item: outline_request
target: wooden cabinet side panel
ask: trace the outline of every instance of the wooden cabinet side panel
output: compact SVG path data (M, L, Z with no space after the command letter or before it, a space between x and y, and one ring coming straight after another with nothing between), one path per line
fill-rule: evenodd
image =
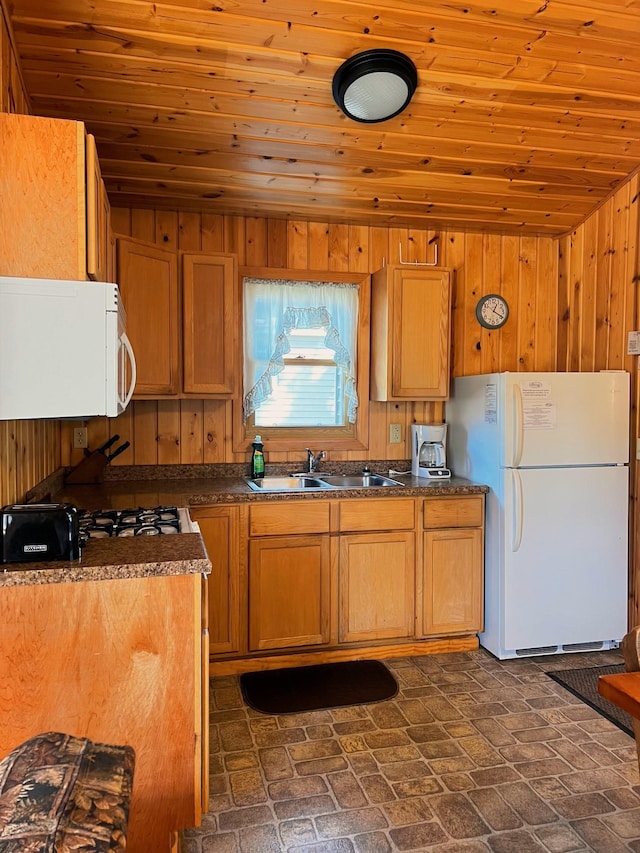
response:
M387 400L391 387L391 363L390 359L391 341L389 337L393 314L393 306L388 298L389 276L389 267L384 267L372 275L371 282L371 318L370 327L371 348L370 361L371 365L370 380L370 396L372 400L381 401Z
M414 635L415 567L414 533L346 534L340 537L339 624L339 637L341 642L408 638Z
M177 254L143 242L119 237L117 244L117 277L127 315L127 332L136 356L137 370L136 394L149 396L178 393L179 388L179 339L178 335L179 311L177 268Z
M319 535L254 540L250 541L249 574L249 650L256 651L292 647L328 644L330 635L330 537Z
M201 593L199 574L178 576L12 587L4 587L0 599L0 705L0 754L4 755L20 743L37 733L57 730L103 742L132 745L137 753L127 849L148 852L167 849L170 832L198 824L200 809Z
M235 255L208 255L199 253L183 255L183 331L184 391L189 393L215 394L229 397L233 395L236 385L235 359L239 329L235 300L235 289L236 268Z
M85 194L84 126L79 122L11 114L0 114L0 184L2 188L2 202L0 206L0 275L81 280L86 278Z
M424 599L423 625L425 635L482 631L483 624L483 529L470 528L468 529L434 530L425 532L423 554L424 575L423 579Z
M191 516L199 525L212 566L208 582L209 589L208 602L209 650L211 655L237 653L240 648L239 626L240 608L239 572L240 565L238 519L238 507L226 507L225 508L201 510L191 509Z
M95 137L91 134L86 134L86 197L87 213L86 217L87 247L87 273L89 278L98 281L106 281L106 248L104 244L104 208L102 202L103 188L101 172L96 149Z

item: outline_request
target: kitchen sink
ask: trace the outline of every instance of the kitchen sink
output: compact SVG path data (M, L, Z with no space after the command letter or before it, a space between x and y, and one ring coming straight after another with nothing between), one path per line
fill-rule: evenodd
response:
M381 475L370 473L372 474L348 475L319 475L317 477L334 488L341 488L345 489L354 488L383 487L390 487L403 485L400 483L390 478Z
M268 492L283 492L305 490L328 490L332 487L325 482L317 478L310 476L266 476L262 478L254 480L249 478L244 478L248 485L255 491Z
M267 476L263 478L254 480L249 478L244 478L250 488L256 491L267 492L282 492L363 488L397 486L403 485L392 479L376 474L348 475L337 475L323 474L315 476L301 474L288 476Z

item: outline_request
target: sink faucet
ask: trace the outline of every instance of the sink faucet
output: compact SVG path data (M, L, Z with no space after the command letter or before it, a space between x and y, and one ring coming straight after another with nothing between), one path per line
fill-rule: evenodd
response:
M319 462L326 458L326 452L322 449L316 456L309 447L305 449L308 455L308 473L315 473L317 466Z

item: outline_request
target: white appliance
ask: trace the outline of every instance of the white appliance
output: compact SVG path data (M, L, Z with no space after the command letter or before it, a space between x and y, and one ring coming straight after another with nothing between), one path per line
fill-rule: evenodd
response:
M446 405L449 463L455 475L488 485L485 548L485 626L479 643L500 659L541 654L615 648L627 630L628 545L629 374L623 371L591 373L498 373L454 379L451 398Z
M83 418L100 415L116 416L123 412L132 396L136 379L135 358L125 330L125 314L116 284L98 282L0 277L0 419Z
M446 447L447 425L443 423L434 425L412 424L411 429L412 453L412 475L435 480L447 479L451 477L451 472L446 466Z

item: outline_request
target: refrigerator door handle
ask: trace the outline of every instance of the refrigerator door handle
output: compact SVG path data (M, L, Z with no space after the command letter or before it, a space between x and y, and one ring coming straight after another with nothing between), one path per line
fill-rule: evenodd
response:
M512 551L517 552L521 546L523 527L523 495L522 482L519 471L511 471L512 477L513 499L513 526Z
M523 427L523 400L521 387L518 383L513 386L513 447L514 447L511 467L519 467L522 459L524 434Z

